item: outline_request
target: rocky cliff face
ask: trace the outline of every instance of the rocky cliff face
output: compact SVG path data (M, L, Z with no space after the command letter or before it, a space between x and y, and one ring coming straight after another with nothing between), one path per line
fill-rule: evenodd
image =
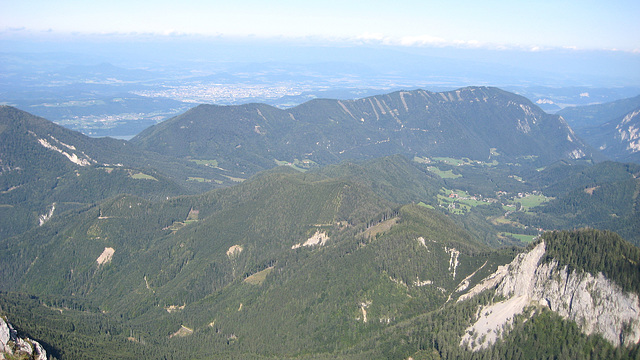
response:
M626 162L640 162L640 107L635 109L620 117L607 122L601 125L580 129L580 135L593 146L598 148L603 154L617 161Z
M518 255L510 264L501 267L493 274L458 299L462 301L490 288L495 288L497 295L507 299L479 308L476 322L469 327L462 338L460 345L475 351L492 345L509 326L516 315L521 314L527 306L544 306L554 311L564 318L575 321L585 334L598 333L616 346L640 343L640 301L637 293L624 293L619 286L606 278L600 272L595 276L587 272L568 271L566 266L560 267L556 261L544 264L540 261L545 253L545 244L542 242L529 252Z
M47 360L47 354L43 347L36 341L26 338L19 338L15 329L4 318L0 317L0 359L5 359L7 354L12 356L10 358L26 355L31 359L40 360Z

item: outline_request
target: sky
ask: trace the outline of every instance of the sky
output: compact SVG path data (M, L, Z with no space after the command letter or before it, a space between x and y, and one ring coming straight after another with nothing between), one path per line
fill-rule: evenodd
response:
M473 1L461 0L456 2L420 0L387 1L335 0L312 1L276 0L267 1L249 0L220 1L192 0L156 0L150 1L120 0L24 0L18 1L0 0L0 39L40 38L65 37L69 39L91 36L114 37L166 37L189 36L301 39L358 43L409 46L450 46L476 48L517 48L534 51L555 48L590 50L615 50L640 53L640 0L577 0L501 1L493 0Z

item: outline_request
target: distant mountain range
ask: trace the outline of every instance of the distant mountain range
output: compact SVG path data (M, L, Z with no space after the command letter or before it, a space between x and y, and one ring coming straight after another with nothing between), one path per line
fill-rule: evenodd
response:
M604 104L567 108L558 112L574 129L579 136L592 146L599 149L604 155L616 161L640 163L640 125L640 95L632 98L624 99Z
M495 88L471 87L449 92L435 93L421 90L397 92L385 95L347 101L320 99L311 101L290 109L283 110L260 104L233 106L202 105L179 116L147 129L130 141L144 149L176 157L198 159L216 159L222 168L251 173L272 167L276 161L313 163L324 165L347 159L372 158L400 153L409 156L441 156L464 157L484 161L500 155L505 162L529 157L537 165L564 159L603 159L599 153L588 146L557 116L547 114L525 98Z
M624 116L640 106L640 94L638 96L600 104L571 107L565 108L555 114L562 116L566 121L574 130L579 131L584 128L588 128L595 127Z
M600 125L581 129L580 134L591 144L599 149L605 155L617 161L640 163L640 106L617 118Z

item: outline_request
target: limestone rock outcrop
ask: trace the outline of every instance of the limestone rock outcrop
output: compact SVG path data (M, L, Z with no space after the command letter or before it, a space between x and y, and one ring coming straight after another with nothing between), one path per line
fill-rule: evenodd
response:
M13 356L17 356L26 354L30 358L38 360L47 360L47 355L45 350L38 342L28 338L19 338L16 331L10 323L0 316L0 359L5 359L7 354Z
M547 307L564 318L575 321L583 332L588 335L598 333L615 346L636 344L640 342L640 300L637 293L624 292L621 287L608 279L601 273L594 275L578 270L568 271L567 266L560 267L555 260L545 263L540 262L545 253L545 245L542 241L528 253L519 254L510 264L501 267L495 272L458 299L462 301L487 289L496 289L496 294L506 299L479 308L476 322L469 327L462 338L460 345L475 351L492 345L513 321L515 316L522 313L526 307L531 305Z

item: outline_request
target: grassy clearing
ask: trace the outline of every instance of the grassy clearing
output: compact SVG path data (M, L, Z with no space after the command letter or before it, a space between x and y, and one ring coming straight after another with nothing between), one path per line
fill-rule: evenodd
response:
M444 178L453 179L462 177L462 175L458 174L454 174L452 170L443 171L438 168L434 166L428 166L427 169L442 178Z
M458 214L463 214L471 210L471 208L482 204L486 204L486 202L481 200L474 196L462 190L451 190L443 188L441 190L441 194L437 195L438 204L439 206L448 208L451 213Z
M289 166L298 171L303 172L307 171L308 170L297 166L294 161L294 163L283 161L275 160L275 161L278 165L279 166Z
M500 216L496 217L491 217L487 218L492 224L497 226L502 225L508 225L519 228L524 228L526 227L522 224L516 221L514 221L503 216Z
M185 223L181 222L174 222L172 225L166 228L165 229L165 230L169 230L173 232L174 233L176 232L185 226Z
M517 198L515 201L521 204L523 210L526 211L534 207L539 206L544 203L547 202L552 199L552 198L544 196L545 195L528 195L526 196L521 198Z
M167 228L165 229L175 232L188 225L199 221L199 210L191 209L184 222L181 222L177 221Z
M317 166L317 163L313 161L308 159L304 159L302 160L296 159L292 162L278 160L274 159L277 165L282 166L289 166L300 172L304 172L308 170L313 167Z
M420 202L416 205L421 206L434 210L432 209L436 209L431 205L423 203L425 202Z
M464 214L470 210L470 206L465 204L460 203L447 197L438 194L437 198L439 207L447 208L451 213L456 214Z
M187 327L183 325L181 325L181 328L177 331L168 337L171 337L169 338L176 337L185 337L190 335L194 333L193 329Z
M218 161L214 159L213 160L195 159L193 159L189 160L199 165L207 166L217 168L218 166Z
M232 181L236 182L240 182L240 183L245 181L247 179L240 178L224 175L222 175Z
M186 220L189 221L197 221L199 218L199 210L191 209L188 215Z
M455 214L459 215L463 215L470 211L472 207L466 204L460 203L455 202L457 203L450 203L448 207L449 212Z
M151 180L158 181L155 177L139 172L134 174L133 174L130 176L134 179Z
M427 157L422 157L414 156L413 161L419 163L423 164L427 164L431 163L431 160Z
M394 217L396 218L389 219L378 224L368 229L359 235L365 238L369 238L370 239L381 233L389 231L394 225L396 225L399 219L398 217Z
M470 164L471 162L468 158L458 159L446 157L434 157L433 160L441 162L449 165L456 166Z
M244 279L244 282L254 285L261 285L265 280L268 274L272 272L274 268L273 266L267 268L252 275Z
M201 177L188 177L187 181L205 182L211 182L211 180L210 179L206 179Z
M209 183L214 182L217 184L223 184L223 181L219 180L206 179L201 177L188 177L187 180L188 181L204 182Z
M449 165L454 166L464 166L475 165L492 166L496 166L500 163L496 160L492 160L492 162L486 162L474 160L467 158L463 158L459 159L446 157L434 157L433 160ZM415 157L414 160L415 162Z
M536 235L516 234L514 233L504 232L502 232L498 235L505 237L511 237L525 243L530 243L538 236Z

